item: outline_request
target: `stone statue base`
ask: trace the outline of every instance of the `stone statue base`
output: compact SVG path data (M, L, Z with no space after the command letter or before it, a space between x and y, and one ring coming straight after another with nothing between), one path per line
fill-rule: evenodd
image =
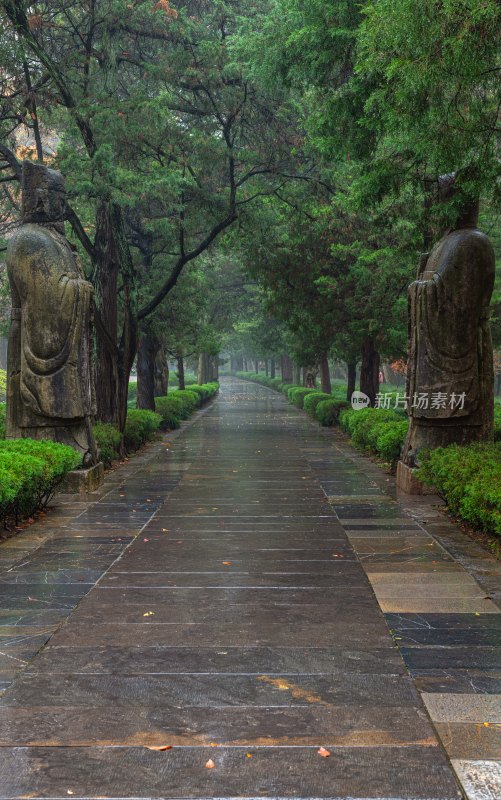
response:
M399 461L397 466L396 481L397 489L411 495L430 495L435 493L433 488L424 484L416 475L416 470L411 468L403 462Z
M104 467L102 461L96 465L90 467L86 469L77 469L69 472L63 481L58 491L64 494L83 494L95 491L104 483Z

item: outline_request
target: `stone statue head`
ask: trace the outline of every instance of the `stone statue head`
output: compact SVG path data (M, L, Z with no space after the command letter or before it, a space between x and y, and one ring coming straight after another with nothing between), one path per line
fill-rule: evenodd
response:
M64 221L66 217L66 190L63 177L60 172L25 160L22 167L22 203L23 223L54 224L64 232Z

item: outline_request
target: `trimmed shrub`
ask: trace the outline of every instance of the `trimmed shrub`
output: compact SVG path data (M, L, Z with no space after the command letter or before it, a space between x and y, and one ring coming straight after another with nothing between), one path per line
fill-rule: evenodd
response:
M127 419L124 434L124 442L126 450L130 452L137 450L142 444L155 439L163 418L158 414L152 411L136 409L130 409L127 415Z
M313 391L304 397L303 403L303 407L306 412L311 416L315 417L316 408L320 402L332 399L330 394L318 391Z
M199 395L202 399L202 403L206 402L210 399L218 392L219 388L219 382L212 382L210 383L200 385L196 384L190 385L186 385L186 391L193 392Z
M44 440L19 439L0 441L0 516L4 522L7 516L25 517L44 507L65 475L79 464L80 456L71 447Z
M94 434L100 453L101 459L106 467L111 466L112 461L120 458L120 451L121 436L115 424L98 422L93 427Z
M320 424L325 427L330 427L339 424L339 417L341 412L345 409L350 408L350 406L346 401L342 401L331 398L322 400L316 405L315 413L315 417ZM305 401L306 406L306 400L310 399L308 396Z
M374 440L373 451L381 458L395 467L399 459L408 429L408 420L394 422L380 423L374 427Z
M421 465L417 476L425 483L432 486L446 501L451 511L461 517L466 521L491 533L501 534L501 442L475 444L464 447L453 445L421 454Z
M367 408L360 410L347 409L341 412L339 418L342 429L351 436L353 444L360 448L367 450L393 465L398 461L408 428L408 420L396 411L384 409Z
M187 405L182 398L176 397L176 393L163 397L159 397L155 398L156 413L160 415L161 419L160 430L165 431L179 428L181 420L185 419L190 415L186 411Z
M316 393L316 390L314 389L302 387L294 387L291 389L289 389L288 394L289 401L301 409L303 408L304 399L308 395L312 393Z
M188 416L198 407L202 404L201 396L195 391L184 389L186 390L178 390L172 394L177 398L182 398L184 403L185 408L189 409L189 413Z

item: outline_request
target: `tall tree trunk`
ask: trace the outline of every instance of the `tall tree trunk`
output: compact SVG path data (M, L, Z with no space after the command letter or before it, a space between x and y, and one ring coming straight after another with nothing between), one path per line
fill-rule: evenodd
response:
M357 365L356 361L348 361L347 364L347 394L346 398L348 402L351 402L352 395L356 388L356 371Z
M209 372L208 374L209 378L209 382L213 382L218 381L219 375L219 355L210 355L209 358Z
M300 365L296 362L294 362L293 367L293 384L297 386L301 385L301 369Z
M375 405L376 396L379 391L379 376L380 356L376 349L373 337L369 336L363 341L361 351L362 358L360 378L360 391L364 392L370 399L371 405Z
M268 377L269 373L269 364L268 359L265 359L264 363L265 365L265 376Z
M97 325L96 358L96 387L97 417L100 421L117 423L118 419L118 345L117 337L118 309L117 303L118 289L119 262L111 216L109 203L102 202L97 212L96 225L96 241L98 249L98 258L96 266L95 299L101 325Z
M166 353L164 347L159 346L155 361L155 397L164 397L168 394L169 374L169 368Z
M259 361L257 358L255 361L255 373L258 374L259 374Z
M332 389L328 359L326 354L322 354L319 364L320 368L321 380L321 385L322 391L331 395Z
M206 353L201 353L199 357L198 372L198 384L201 385L210 382L210 366L209 362L210 356Z
M137 375L138 379L137 388L137 408L144 409L155 411L155 362L160 346L158 339L147 326L140 335L137 357Z
M180 391L185 389L185 379L184 358L181 354L177 358L177 365L178 383Z
M293 365L291 360L288 354L283 354L281 357L281 375L283 383L292 383L293 379Z
M270 361L270 377L275 380L276 374L276 363L274 358L273 357Z

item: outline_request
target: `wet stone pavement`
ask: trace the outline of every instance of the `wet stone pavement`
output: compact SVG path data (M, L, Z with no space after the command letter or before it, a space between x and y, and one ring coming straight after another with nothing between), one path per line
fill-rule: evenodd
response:
M183 431L151 447L109 477L103 490L86 500L59 497L56 510L21 535L0 545L0 682L0 798L169 798L340 798L408 800L498 800L501 796L501 659L500 566L440 513L433 498L395 500L391 478L348 445L340 433L322 430L276 393L252 384L225 379L220 399Z

